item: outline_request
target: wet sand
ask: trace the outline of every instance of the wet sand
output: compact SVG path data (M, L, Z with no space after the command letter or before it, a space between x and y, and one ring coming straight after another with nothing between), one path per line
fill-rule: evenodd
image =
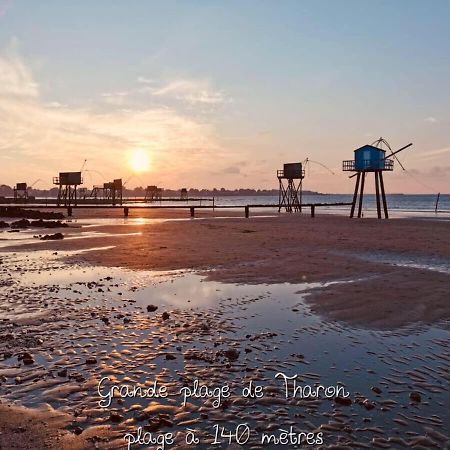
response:
M85 220L72 222L62 241L32 241L2 248L1 261L2 277L0 311L0 448L127 448L119 437L140 425L158 432L175 431L177 449L190 448L182 444L186 427L194 428L204 441L211 443L211 427L216 424L232 427L247 421L257 431L294 426L299 430L325 433L325 448L448 448L448 404L450 352L448 289L450 251L448 223L417 220L360 221L331 216L254 217L247 220L230 214L223 219L185 220L185 212L145 223L131 220L118 226L122 219L102 224L86 210ZM183 408L176 396L157 401L116 398L108 409L98 407L97 383L105 375L113 381L147 385L157 379L173 392L196 379L217 386L227 383L237 389L250 379L267 386L270 394L259 401L233 395L221 409L212 408L211 402L191 401ZM352 394L347 404L324 399L284 399L282 386L274 383L274 373L299 374L299 383L344 384ZM255 435L245 448L263 448ZM16 401L30 408L11 406ZM202 448L228 448L204 444ZM7 412L16 407L14 416Z
M83 240L73 239L10 248L9 251L21 250L49 249L59 251L98 247L103 249L84 253L76 258L89 263L140 270L165 270L188 269L207 272L208 279L233 283L325 282L342 279L355 280L351 285L318 291L308 298L315 312L356 325L387 329L417 322L432 323L450 320L450 303L445 300L449 285L448 273L439 273L435 268L441 260L450 261L450 222L413 219L402 219L379 221L375 219L353 220L338 216L320 215L313 219L307 216L254 217L246 220L229 211L228 217L209 220L210 212L203 213L204 220L186 220L186 211L165 212L147 211L146 216L155 220L167 218L180 220L128 225L105 225L95 227L95 231L104 235ZM91 210L81 210L84 217L93 218ZM118 217L119 212L108 211L109 215ZM411 267L411 262L416 262L417 267Z
M9 404L5 405L0 404L0 448L12 450L30 449L51 450L81 450L89 448L109 449L118 448L125 443L118 441L116 434L105 427L97 427L84 431L82 436L68 430L72 418L66 414L54 411L50 408L31 409Z

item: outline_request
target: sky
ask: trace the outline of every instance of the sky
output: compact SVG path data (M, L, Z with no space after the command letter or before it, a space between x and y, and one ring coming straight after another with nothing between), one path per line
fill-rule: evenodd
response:
M382 136L396 149L412 141L413 146L399 155L406 172L398 166L384 177L387 191L393 193L450 193L450 1L312 0L279 1L101 0L0 0L0 184L35 183L35 188L49 188L59 171L80 171L84 163L84 183L88 187L117 177L127 181L127 187L155 184L168 188L277 188L276 171L285 163L309 160L304 188L322 192L351 193L355 181L342 172L342 161L353 157L353 150Z

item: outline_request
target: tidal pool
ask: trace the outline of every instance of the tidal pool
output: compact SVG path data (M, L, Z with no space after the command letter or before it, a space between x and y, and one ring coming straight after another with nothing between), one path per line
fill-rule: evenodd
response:
M363 447L398 448L410 447L443 448L448 444L450 333L445 324L433 326L417 325L389 331L377 331L351 327L345 323L329 321L312 313L305 300L310 292L328 285L324 283L238 285L207 281L207 275L183 271L161 273L88 266L64 261L77 253L37 251L32 253L1 253L2 281L0 288L0 358L0 396L33 407L46 404L75 414L74 425L82 429L99 424L109 424L121 433L134 433L138 427L154 432L173 432L176 437L173 448L181 447L187 428L196 430L206 448L228 448L223 437L221 446L212 444L219 425L229 431L243 424L249 425L250 437L244 448L262 448L261 433L294 427L296 431L323 433L323 448L338 444L346 448ZM343 386L350 394L350 402L326 398L284 398L284 384L274 376L280 372L297 378L296 383L311 386ZM169 395L163 398L114 397L107 408L98 405L102 398L98 383L105 376L110 384L149 387L156 382L167 387ZM197 381L212 388L228 385L232 394L216 409L211 399L189 398L185 406L179 390ZM240 391L251 382L265 388L264 398L243 398ZM265 444L263 448L280 448L275 444ZM354 280L342 280L332 283L348 283ZM289 448L300 448L301 444L292 444Z

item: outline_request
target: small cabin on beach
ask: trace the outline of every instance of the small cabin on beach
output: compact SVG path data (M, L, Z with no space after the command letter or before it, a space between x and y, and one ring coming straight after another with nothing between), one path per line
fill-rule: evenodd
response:
M346 171L366 172L385 171L393 171L393 160L386 158L386 151L372 145L364 145L354 151L354 160L343 161L343 170Z
M375 147L371 145L364 145L354 151L355 157L355 170L360 171L385 170L385 150Z

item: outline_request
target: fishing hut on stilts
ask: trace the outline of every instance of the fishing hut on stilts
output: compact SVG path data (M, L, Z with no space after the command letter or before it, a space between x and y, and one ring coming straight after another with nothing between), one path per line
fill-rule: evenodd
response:
M155 185L146 186L144 202L151 202L158 201L162 199L162 188L159 188Z
M372 172L375 174L375 190L377 210L377 215L380 220L382 217L381 202L383 206L384 218L389 218L383 176L383 171L393 171L394 165L394 157L402 168L404 170L403 166L396 155L414 144L411 143L393 152L386 139L381 138L370 145L365 145L359 148L354 151L355 159L343 161L343 171L357 172L349 177L352 178L356 176L356 180L350 215L353 219L355 212L357 202L358 204L358 218L362 218L362 211L366 174ZM386 150L391 153L386 155ZM387 147L384 150L383 146Z
M15 187L14 188L14 201L15 203L22 202L26 202L28 199L28 188L27 183L17 183Z
M104 183L104 191L105 199L115 205L117 204L122 205L123 199L123 188L122 179L114 179L112 182Z
M285 208L286 212L301 212L302 208L302 184L305 174L302 163L287 163L283 165L283 169L277 171L277 177L279 181L279 191L278 212L280 212L282 208Z
M58 174L59 176L53 178L53 184L59 186L58 193L57 202L57 206L63 205L66 206L77 206L77 192L78 186L83 185L83 180L80 172L63 172Z

